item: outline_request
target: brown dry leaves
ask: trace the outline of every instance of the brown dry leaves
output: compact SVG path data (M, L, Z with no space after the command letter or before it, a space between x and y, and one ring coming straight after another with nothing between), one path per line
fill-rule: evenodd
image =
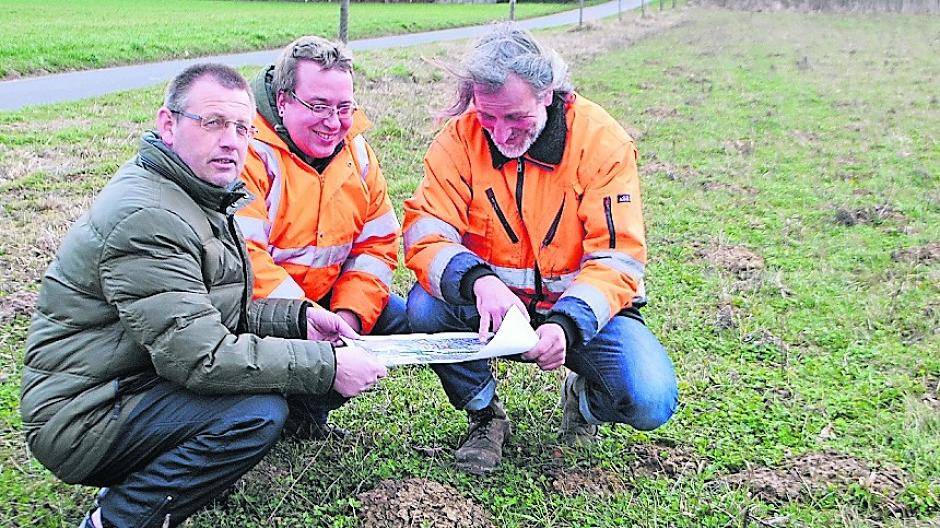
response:
M480 504L463 496L452 487L435 481L417 478L401 480L384 480L371 490L357 495L362 504L359 518L364 528L405 527L420 527L424 526L466 528L490 528L494 526L488 513Z

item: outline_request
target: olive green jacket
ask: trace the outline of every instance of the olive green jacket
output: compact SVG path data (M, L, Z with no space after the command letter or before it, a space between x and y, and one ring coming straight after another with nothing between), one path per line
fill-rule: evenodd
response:
M138 155L122 167L100 193L88 212L72 226L44 277L38 303L28 335L21 393L21 411L26 438L34 456L66 483L81 482L96 468L145 389L164 378L201 394L252 393L322 394L331 389L335 373L335 355L329 343L304 341L306 301L279 299L250 301L252 276L243 240L231 214L249 198L240 181L225 189L202 181L151 131L142 136Z

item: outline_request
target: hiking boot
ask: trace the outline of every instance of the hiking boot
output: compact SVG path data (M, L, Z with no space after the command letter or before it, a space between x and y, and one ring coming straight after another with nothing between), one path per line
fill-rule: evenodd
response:
M455 453L457 469L476 475L482 475L495 469L502 457L502 446L511 433L511 424L495 395L488 407L478 411L468 411L469 425L467 436Z
M563 411L562 419L559 431L559 438L561 442L574 446L582 446L595 442L598 437L598 426L587 422L581 413L579 406L579 393L583 392L584 379L574 372L570 372L565 380L561 395L561 404Z

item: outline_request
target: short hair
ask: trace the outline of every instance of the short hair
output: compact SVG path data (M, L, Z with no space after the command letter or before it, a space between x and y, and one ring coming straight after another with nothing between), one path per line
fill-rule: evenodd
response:
M296 73L298 62L306 60L311 61L319 65L323 69L338 69L352 74L353 57L351 52L343 43L335 42L317 36L303 36L290 43L283 51L275 64L272 82L272 88L275 95L296 89Z
M199 63L188 67L172 79L167 88L164 100L164 106L171 110L180 111L186 109L188 93L195 82L205 77L209 77L223 87L229 89L243 90L248 93L252 106L254 106L254 97L249 85L242 75L232 67L217 63Z
M568 65L553 49L542 46L530 32L513 22L494 24L492 30L474 43L470 52L460 67L455 69L446 68L458 78L456 101L442 113L447 116L458 116L467 109L472 98L474 85L483 85L489 90L496 91L504 85L509 74L516 74L530 85L535 93L542 93L548 89L563 97L571 93L573 88L568 78Z

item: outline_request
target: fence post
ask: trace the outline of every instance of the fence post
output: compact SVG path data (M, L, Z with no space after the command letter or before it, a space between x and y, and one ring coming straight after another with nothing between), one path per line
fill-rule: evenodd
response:
M342 0L340 4L340 12L339 31L338 38L344 43L348 43L348 34L349 0Z

